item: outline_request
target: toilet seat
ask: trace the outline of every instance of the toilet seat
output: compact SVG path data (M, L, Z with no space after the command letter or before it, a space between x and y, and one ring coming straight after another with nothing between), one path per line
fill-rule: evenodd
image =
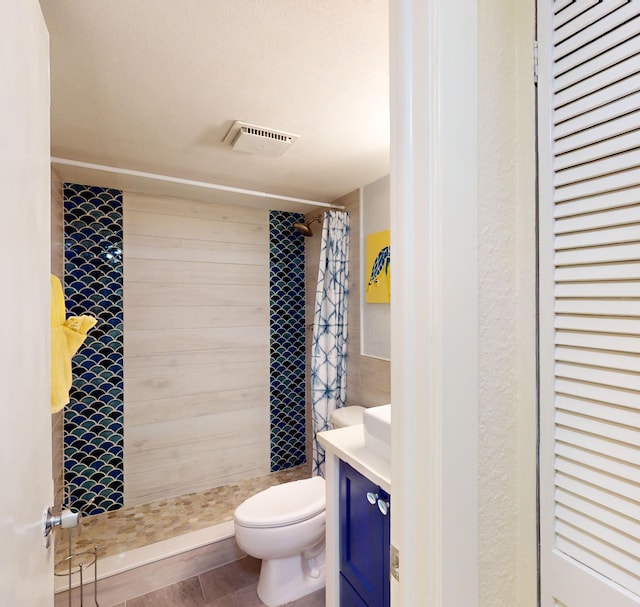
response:
M250 528L268 528L289 526L312 518L325 511L325 481L321 476L289 482L274 486L260 492L244 501L234 512L234 518L237 524Z

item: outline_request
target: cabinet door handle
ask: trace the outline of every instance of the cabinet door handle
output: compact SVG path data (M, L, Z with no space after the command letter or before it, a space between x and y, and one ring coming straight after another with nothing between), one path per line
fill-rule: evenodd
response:
M378 499L377 502L378 508L384 517L388 514L389 508L389 502L385 500L381 499Z
M377 500L378 500L378 493L368 492L366 495L367 500L371 505L375 505Z

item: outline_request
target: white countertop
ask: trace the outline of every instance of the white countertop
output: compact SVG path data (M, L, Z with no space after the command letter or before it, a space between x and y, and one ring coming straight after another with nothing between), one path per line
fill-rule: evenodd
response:
M352 426L318 433L318 440L328 454L333 454L350 465L359 472L387 492L391 494L390 462L365 447L364 434L364 426L360 425Z

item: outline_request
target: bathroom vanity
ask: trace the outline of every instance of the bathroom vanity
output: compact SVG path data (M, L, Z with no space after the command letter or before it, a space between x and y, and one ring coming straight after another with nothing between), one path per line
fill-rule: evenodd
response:
M389 561L391 489L390 475L389 444L385 426L388 422L388 412L383 412L382 419L374 419L373 424L382 425L371 430L371 420L365 415L366 431L364 424L319 433L319 439L326 452L326 548L327 552L326 571L326 607L389 607Z
M340 482L339 507L339 571L340 607L388 607L390 595L389 564L390 529L390 497L387 492L345 462L341 460L339 476Z

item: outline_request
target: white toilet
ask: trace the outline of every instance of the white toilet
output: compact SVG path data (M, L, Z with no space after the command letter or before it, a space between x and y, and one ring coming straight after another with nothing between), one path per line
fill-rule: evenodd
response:
M241 549L249 555L262 560L257 592L262 602L269 607L278 607L322 588L325 583L325 480L319 476L270 487L245 500L235 511L234 516L236 542ZM331 428L361 424L364 407L350 406L337 409L331 416Z
M363 414L365 410L365 407L354 405L350 406L346 406L335 410L330 417L330 424L333 429L361 424L363 423Z

